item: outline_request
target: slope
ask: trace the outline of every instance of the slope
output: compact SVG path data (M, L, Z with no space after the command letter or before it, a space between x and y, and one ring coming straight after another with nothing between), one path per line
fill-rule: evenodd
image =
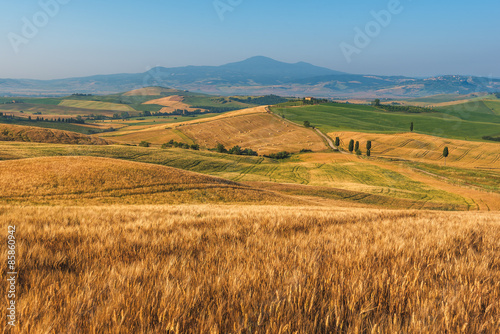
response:
M0 124L0 141L8 141L29 142L46 143L69 144L98 145L106 145L110 144L110 141L95 137L74 132L52 129L28 126L14 125Z
M116 203L139 204L204 203L250 203L254 202L265 203L292 203L297 201L266 191L256 189L223 179L163 166L104 158L90 157L44 157L0 162L0 203L69 204L103 204Z

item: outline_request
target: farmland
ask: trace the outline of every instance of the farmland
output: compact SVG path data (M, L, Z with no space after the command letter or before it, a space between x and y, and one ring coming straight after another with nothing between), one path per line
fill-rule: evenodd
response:
M496 332L500 327L499 254L500 171L496 166L500 158L500 143L483 141L478 135L497 133L499 124L489 100L465 101L460 105L448 105L439 110L417 114L384 111L368 105L332 104L279 108L254 107L222 113L204 113L199 115L137 116L89 121L84 124L21 120L4 116L3 121L22 125L0 123L0 227L17 226L19 274L17 307L20 322L14 333L48 331L78 333L109 332L229 333L238 332L272 333L389 332L427 333L446 332ZM121 105L136 109L147 106L160 107L163 102L187 103L188 97L178 102L179 91L151 88L113 96L74 96L80 107ZM257 150L260 156L245 156L211 151L218 143ZM109 115L120 110L79 109L47 102L44 117L55 116L49 108L65 108ZM314 129L302 126L305 119L331 138L340 137L339 151L333 150ZM433 122L454 122L462 125L444 128L438 137L425 133ZM40 126L66 126L98 132L90 136ZM200 149L160 147L168 141L200 145ZM360 141L361 156L346 152L349 140ZM263 155L284 150L294 153L283 159L273 159ZM444 146L450 148L445 167L442 154ZM366 141L372 141L371 157L366 156ZM416 132L406 129L413 120ZM0 325L6 329L4 316Z
M484 104L481 100L478 108L476 104L463 105L448 107L428 113L414 113L388 112L369 106L336 103L315 106L297 107L274 107L273 111L292 121L299 123L308 121L326 133L338 131L347 131L381 133L396 133L409 131L411 122L415 123L415 132L441 137L466 140L482 140L483 135L500 135L500 117L488 109L480 109Z
M1 207L0 212L0 227L5 230L8 224L17 226L19 268L22 279L19 283L18 316L21 320L13 333L42 332L49 328L56 332L161 332L166 330L172 333L251 332L384 332L435 333L439 332L494 333L500 328L500 294L497 283L500 279L499 217L490 213L433 213L421 211L393 211L347 208L215 205L132 206L116 205L94 207ZM1 326L5 329L6 317L2 317ZM2 270L8 270L4 260Z

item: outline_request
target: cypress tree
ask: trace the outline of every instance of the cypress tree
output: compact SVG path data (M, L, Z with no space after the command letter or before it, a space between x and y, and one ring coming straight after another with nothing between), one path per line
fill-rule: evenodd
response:
M351 139L349 143L349 148L348 146L349 152L350 152L352 153L354 149L354 140Z
M449 155L449 151L448 147L445 147L443 151L443 155L445 159L445 167L446 165L446 159Z

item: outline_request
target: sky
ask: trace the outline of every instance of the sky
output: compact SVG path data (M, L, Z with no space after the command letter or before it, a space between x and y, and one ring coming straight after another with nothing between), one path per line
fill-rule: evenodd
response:
M428 76L451 74L500 77L500 0L483 0L479 2L456 0L314 0L310 1L280 0L145 0L141 1L113 0L34 0L13 1L0 0L0 78L52 79L107 74L144 72L155 66L174 67L192 65L220 65L260 55L291 63L302 61L348 73L385 75Z

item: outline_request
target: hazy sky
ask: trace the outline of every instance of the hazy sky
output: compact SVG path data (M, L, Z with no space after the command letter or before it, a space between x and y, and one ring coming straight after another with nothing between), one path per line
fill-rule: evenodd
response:
M99 74L143 72L154 66L219 65L261 55L287 62L305 61L317 65L352 73L391 75L424 76L443 74L467 74L500 77L500 2L496 0L483 0L479 2L456 0L399 0L372 0L318 0L314 1L276 0L145 0L141 1L113 0L32 0L14 1L0 0L0 78L25 78L48 79ZM380 16L377 24L371 12L393 14Z

